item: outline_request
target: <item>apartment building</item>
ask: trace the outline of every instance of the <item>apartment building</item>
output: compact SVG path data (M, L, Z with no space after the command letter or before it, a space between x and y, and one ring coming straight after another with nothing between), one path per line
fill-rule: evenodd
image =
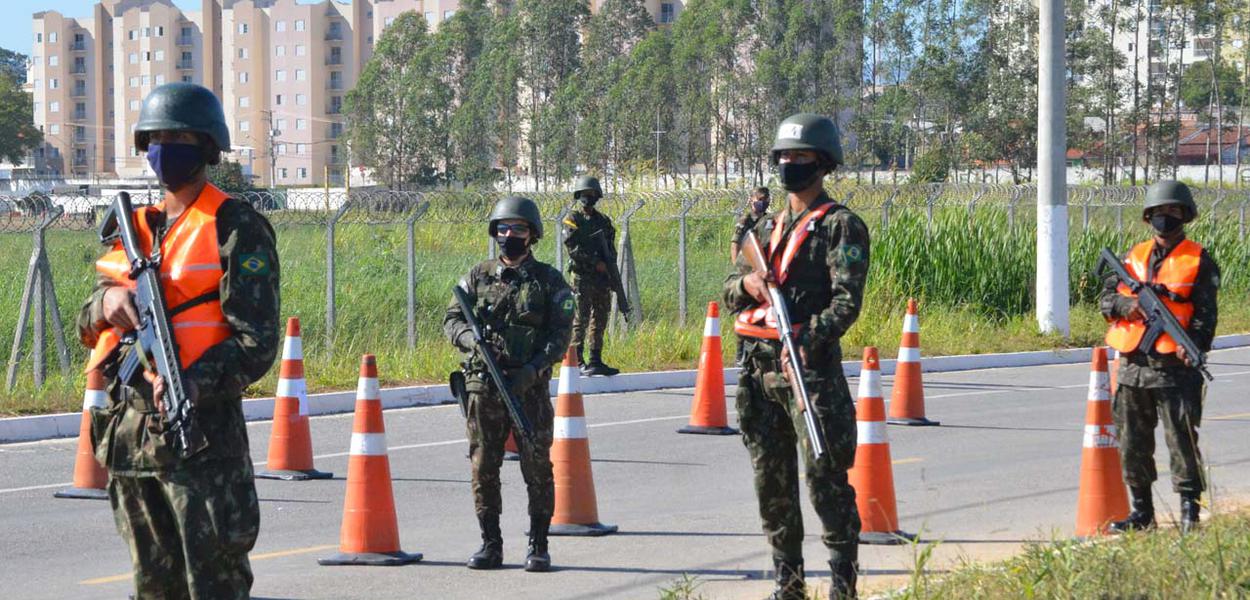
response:
M348 161L342 112L345 98L371 54L374 42L400 13L413 11L424 16L433 28L459 10L460 0L354 0L349 4L334 0L201 0L200 12L181 11L171 0L103 0L92 7L91 18L71 18L50 10L33 14L33 43L28 77L34 97L35 124L43 129L47 143L36 154L50 173L79 178L94 174L124 177L151 176L146 160L133 149L132 134L144 97L157 86L174 81L195 82L211 89L221 97L232 137L231 157L263 185L291 186L341 184ZM658 23L671 23L681 9L681 2L644 1ZM595 11L603 0L590 0Z

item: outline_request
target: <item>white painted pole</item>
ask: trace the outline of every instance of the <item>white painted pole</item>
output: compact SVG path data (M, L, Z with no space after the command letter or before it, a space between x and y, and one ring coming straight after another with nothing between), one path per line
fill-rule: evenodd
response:
M1037 205L1036 310L1039 327L1043 333L1058 333L1066 337L1070 335L1069 318L1068 222L1066 178L1065 23L1064 0L1041 0L1039 6L1040 27L1039 36L1038 171L1039 175Z

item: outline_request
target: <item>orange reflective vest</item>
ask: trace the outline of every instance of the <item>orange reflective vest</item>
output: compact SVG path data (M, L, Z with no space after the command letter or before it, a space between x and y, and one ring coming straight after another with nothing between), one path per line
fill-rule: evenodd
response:
M787 278L789 268L800 247L810 232L809 226L835 206L834 202L828 202L810 211L795 224L788 240L781 252L773 251L781 246L785 212L781 212L776 216L773 229L767 249L763 249L779 284L783 284ZM775 318L772 313L769 302L744 310L739 314L735 322L735 333L742 336L764 339L779 340L780 336ZM796 332L802 327L802 323L792 323Z
M1160 295L1165 305L1183 327L1188 327L1194 311L1193 305L1189 300L1198 272L1202 248L1199 244L1187 239L1178 244L1162 261L1154 278L1149 277L1149 260L1154 247L1153 240L1138 244L1130 252L1124 262L1127 271L1142 282L1163 285L1169 293ZM1146 330L1143 322L1117 319L1112 322L1104 340L1108 345L1123 353L1136 351ZM1176 353L1177 344L1171 336L1165 333L1156 340L1154 350L1159 354ZM1127 286L1120 284L1117 289L1122 296L1136 297Z
M218 295L220 282L224 274L221 264L216 221L217 212L228 195L209 183L197 198L167 231L161 243L161 263L159 268L166 307L170 314L180 361L185 370L209 348L227 339L232 331L222 312ZM129 277L129 263L119 240L114 247L96 262L97 272L131 289L136 285ZM115 327L101 333L89 359L87 371L95 369L111 355L119 344L123 331ZM147 216L164 211L164 202L157 205L136 210L135 226L142 252L150 256L154 237Z

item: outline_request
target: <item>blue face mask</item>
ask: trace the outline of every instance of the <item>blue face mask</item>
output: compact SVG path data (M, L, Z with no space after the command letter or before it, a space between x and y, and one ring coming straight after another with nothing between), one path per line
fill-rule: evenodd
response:
M203 151L198 145L181 143L151 143L147 152L147 159L151 167L161 182L171 191L177 191L193 179L204 166L205 162Z

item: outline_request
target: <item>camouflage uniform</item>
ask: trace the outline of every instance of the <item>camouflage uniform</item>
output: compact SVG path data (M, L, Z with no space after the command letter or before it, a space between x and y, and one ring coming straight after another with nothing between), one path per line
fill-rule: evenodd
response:
M868 268L869 234L863 221L847 208L839 206L813 222L813 228L790 266L788 278L781 287L792 320L801 330L797 340L807 354L805 378L812 403L828 444L826 457L816 462L809 446L803 416L797 409L780 363L781 342L745 337L746 358L735 400L744 442L750 453L763 528L777 561L801 562L803 535L796 444L801 444L810 498L825 531L822 539L834 561L856 559L860 522L847 472L854 462L857 432L853 400L841 367L841 352L839 341L856 319L861 308ZM738 312L756 306L756 302L745 290L741 280L752 271L742 255L737 262L738 271L726 280L723 300L731 311ZM765 244L770 238L775 221L767 218L756 225L755 234ZM785 214L783 245L789 238L792 225L804 214ZM831 200L824 193L812 202L813 208Z
M474 301L474 308L492 346L498 350L499 367L509 370L531 365L538 372L535 381L526 388L512 390L519 398L534 429L536 444L527 444L519 432L515 432L521 456L521 467L529 497L529 514L534 515L551 515L554 509L554 484L549 453L553 435L554 414L548 393L553 364L561 360L568 347L571 323L574 312L574 298L559 271L530 257L518 266L510 268L496 258L476 265L460 283ZM478 515L499 515L502 511L499 474L506 439L513 426L503 400L490 382L484 366L475 355L469 355L466 386L469 393L467 430L472 466L475 508ZM468 329L459 305L453 301L447 310L444 320L444 332L454 344ZM471 348L461 347L468 354Z
M592 355L596 355L601 351L611 309L612 286L609 273L600 273L595 269L598 262L615 262L615 230L610 218L595 209L590 215L579 209L569 214L564 221L566 239L564 243L568 247L570 260L569 270L572 275L572 285L576 298L576 315L572 331L572 343L580 347L589 339L587 344ZM604 258L600 237L605 238L609 255Z
M93 409L92 439L98 461L110 471L109 491L117 527L131 551L137 598L247 599L253 578L247 556L259 531L259 510L242 407L242 391L269 371L278 349L279 269L275 233L266 219L247 204L231 198L222 204L215 218L224 273L219 290L222 310L234 335L210 348L191 365L184 365L185 379L199 389L194 415L210 446L185 461L177 459L160 434L163 424L146 381L133 387L116 381L117 369L127 349L102 366L108 380L109 405L105 410ZM78 315L77 324L82 342L91 347L107 325L103 313L103 295L115 282L102 276ZM154 224L153 230L164 231L166 224Z
M1157 477L1154 455L1156 424L1162 419L1169 450L1173 489L1178 493L1200 494L1205 488L1197 430L1201 419L1204 390L1203 378L1198 370L1187 366L1174 354L1159 355L1153 348L1146 352L1141 349L1123 355L1117 379L1118 385L1113 402L1114 421L1119 432L1122 466L1126 483L1132 489L1149 489ZM1201 254L1198 272L1190 299L1195 310L1187 331L1193 340L1204 352L1210 349L1215 333L1218 313L1217 298L1220 276L1218 266L1205 249ZM1134 299L1117 293L1115 277L1108 277L1099 303L1103 315L1111 319L1126 316L1132 307ZM1160 246L1156 246L1147 266L1152 274L1157 272L1167 251Z
M756 213L748 207L744 214L736 221L732 238L732 244L735 249L740 248L746 234L754 229L761 219L766 219L766 215ZM740 337L737 341L736 358L736 363L740 367L744 365L744 361L746 357L744 340Z

